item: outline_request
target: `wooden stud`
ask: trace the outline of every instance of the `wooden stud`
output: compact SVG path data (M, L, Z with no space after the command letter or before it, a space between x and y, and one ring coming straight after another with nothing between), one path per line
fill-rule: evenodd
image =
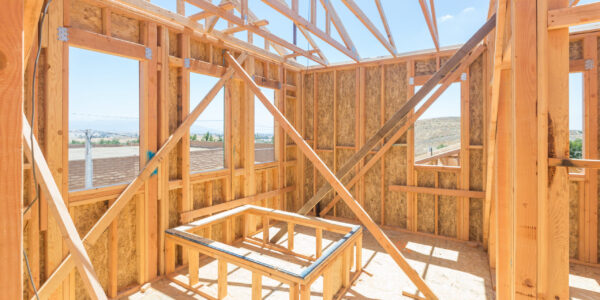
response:
M294 224L292 223L288 223L288 244L288 250L293 251L294 247Z
M290 283L289 286L289 300L299 300L300 285L297 283Z
M262 219L262 224L263 242L266 244L270 243L269 242L269 219L267 216L263 216Z
M310 290L310 285L304 284L302 284L300 288L300 300L310 300L311 293Z
M469 147L470 141L470 107L469 100L470 95L469 88L470 90L469 82L470 74L467 67L464 72L466 78L462 78L460 86L461 92L461 98L460 105L461 109L460 128L460 143L461 145L459 157L460 161L460 168L459 187L463 190L470 190L470 181L469 177L470 173L470 151ZM457 237L462 240L469 240L469 224L470 198L464 197L459 197L457 205L458 210L457 215L458 220L457 225Z
M218 263L218 299L224 299L227 295L227 262L219 258ZM253 279L253 286L254 284L254 277Z
M316 228L316 236L315 234L316 240L316 256L317 258L321 257L322 253L322 233L323 233L321 228Z
M261 300L262 298L262 275L256 272L252 272L252 300Z
M0 26L4 29L0 39L0 55L2 62L0 66L0 93L3 99L3 106L0 119L0 135L2 139L0 146L0 167L3 171L3 177L0 181L0 192L3 198L0 202L0 225L3 229L0 233L0 256L3 262L3 270L0 274L0 287L3 291L0 299L21 299L23 295L23 235L22 206L23 186L22 169L23 161L22 142L23 136L18 124L22 123L24 71L24 50L32 45L24 45L24 3L20 1L10 1L5 3L0 11Z
M187 248L188 258L188 263L189 283L192 287L193 286L197 284L199 280L198 276L199 264L199 254L197 250L193 250L192 248L188 249Z

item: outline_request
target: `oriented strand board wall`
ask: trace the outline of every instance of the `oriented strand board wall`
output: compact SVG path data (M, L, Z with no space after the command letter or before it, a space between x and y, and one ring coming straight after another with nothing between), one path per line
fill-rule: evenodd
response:
M469 100L469 137L460 137L468 140L470 146L483 146L485 137L484 124L485 111L484 106L485 98L484 71L483 67L484 57L481 56L473 62L469 68ZM471 147L469 150L469 189L473 191L484 191L484 186L485 169L484 152L483 148L477 147ZM471 198L469 202L469 240L479 242L483 242L483 209L484 199Z

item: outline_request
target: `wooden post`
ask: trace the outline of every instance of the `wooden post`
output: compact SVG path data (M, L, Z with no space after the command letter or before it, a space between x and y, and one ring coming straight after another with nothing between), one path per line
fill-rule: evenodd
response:
M584 39L584 59L588 60L592 60L593 64L592 68L584 72L584 113L584 141L584 155L586 159L598 159L598 87L597 36L586 36ZM586 169L585 194L585 226L585 233L581 239L585 241L584 252L585 261L592 263L598 263L598 247L597 243L598 237L598 192L598 171L594 169Z
M300 286L300 300L310 300L310 285L304 284Z
M189 158L190 160L189 151L190 147L189 128L183 136L179 145L178 152L180 168L178 174L182 181L181 196L178 203L178 210L179 212L191 210L193 204L190 195L191 188L189 179L190 171ZM179 90L178 105L181 109L179 116L178 124L182 123L189 113L190 95L190 89L189 84L190 80L189 69L181 67L178 74L180 77L178 89ZM187 32L179 35L179 55L181 59L190 58L190 34ZM187 255L182 254L182 263L187 264Z
M324 271L323 276L323 300L332 300L334 295L336 291L334 289L334 276L336 276L332 273L335 271L333 267L334 266L330 266Z
M569 158L569 128L568 124L569 98L568 86L569 62L569 28L548 30L548 10L566 8L570 2L566 0L537 0L537 16L528 16L537 19L537 50L533 49L532 54L537 55L538 87L537 92L538 106L533 115L538 115L538 160L537 164L538 182L538 197L537 210L538 214L537 241L538 291L539 297L549 299L567 299L569 295L569 211L568 168L548 166L548 157ZM514 28L522 28L516 24L513 28L514 41L523 38L523 46L534 48L530 43L525 42L526 35L521 35ZM513 58L524 55L529 55L529 51L521 52L518 43L514 42ZM515 71L515 83L527 76L530 69L522 69L523 77L518 77L519 72ZM527 187L527 183L515 178L516 182ZM524 141L518 144L522 148L527 143ZM518 62L513 60L513 66L517 66ZM519 117L515 120L519 125ZM514 101L520 103L519 98ZM530 82L522 81L521 84ZM517 132L521 129L517 127ZM535 168L535 164L530 165Z
M261 300L262 298L262 275L256 272L252 272L252 300Z
M175 271L176 254L175 251L175 244L172 240L167 238L165 241L165 274L169 274Z
M221 259L219 260L218 261L218 299L222 299L226 297L227 295L227 262Z
M293 251L294 247L294 224L292 223L288 223L288 249L291 251Z
M0 95L2 95L2 108L0 116L0 168L3 172L2 180L0 180L0 228L4 229L0 231L0 256L4 267L0 273L0 299L21 299L23 295L23 266L22 213L22 193L23 189L22 172L23 159L21 126L23 106L24 52L23 36L24 24L24 3L20 1L7 1L0 12L0 27L4 28L0 38Z
M495 181L495 198L496 227L496 256L497 263L495 266L496 270L496 291L498 299L510 299L514 291L514 266L511 262L514 256L512 250L513 246L514 226L513 214L514 208L513 193L512 195L513 185L512 174L510 161L511 157L513 126L510 116L510 107L512 104L512 85L511 70L504 70L498 75L502 76L500 80L498 108L497 115L497 136L495 145L496 149L496 155L494 167L496 173L494 177ZM490 236L490 241L494 240L494 236Z
M159 26L159 42L162 49L162 55L160 59L161 68L159 72L159 77L158 82L159 86L158 103L158 142L162 147L166 142L170 134L169 129L169 116L168 109L170 100L168 95L169 73L169 52L164 50L169 48L169 37L168 28L164 26ZM158 270L160 275L165 273L165 252L164 248L165 240L165 231L168 227L169 221L169 202L170 198L169 191L169 160L165 159L160 163L159 174L159 189L158 226Z
M316 228L316 256L317 258L321 257L322 253L322 229L320 228Z
M267 216L263 216L262 219L262 227L263 239L263 243L268 244L269 242L269 219Z
M192 249L188 249L187 251L188 255L188 262L189 282L189 286L193 286L197 284L199 280L198 276L199 264L199 252L196 250Z
M470 122L469 117L470 113L469 102L469 76L468 67L464 72L464 77L461 76L461 84L460 82L461 95L460 142L461 146L460 151L460 172L459 187L464 190L470 190L469 172L470 162L469 155L470 133ZM459 197L457 203L458 211L457 213L458 219L457 237L462 240L469 240L469 208L470 198L464 197Z

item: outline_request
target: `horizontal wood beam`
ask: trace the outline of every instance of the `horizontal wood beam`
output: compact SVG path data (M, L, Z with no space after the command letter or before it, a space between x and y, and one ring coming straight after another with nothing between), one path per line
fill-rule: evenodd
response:
M128 58L139 60L147 60L145 53L146 53L146 48L144 45L101 34L77 28L68 28L67 31L68 44L75 47Z
M471 198L485 198L485 192L481 191L460 190L454 189L433 188L425 187L410 186L396 185L390 185L389 188L390 191L411 192L415 193L430 194L436 195L451 196Z
M228 28L221 31L223 33L228 34L232 34L246 30L248 29L246 27L236 26L234 27ZM258 20L254 22L249 23L251 25L259 27L260 27L268 25L270 23L266 20Z
M295 190L295 186L292 186L284 188L271 191L244 198L228 201L223 203L203 208L190 211L182 212L180 215L180 220L185 223L193 219L228 210L245 205L254 203L254 202L265 199L278 196L284 193L290 192Z
M564 8L548 10L548 29L550 30L591 23L598 22L600 21L600 2L581 5Z
M583 168L596 169L600 169L600 160L582 159L567 159L553 158L549 158L548 163L549 167L566 167Z

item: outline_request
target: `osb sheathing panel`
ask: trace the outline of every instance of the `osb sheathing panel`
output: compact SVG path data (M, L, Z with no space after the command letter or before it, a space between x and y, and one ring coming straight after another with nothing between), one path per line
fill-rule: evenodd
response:
M457 236L456 230L457 206L457 197L451 196L438 196L438 233L444 236L453 237ZM439 172L438 183L439 188L450 189L457 189L457 173Z
M419 232L434 233L435 225L435 200L433 195L425 194L417 194L417 206L418 210L417 215L417 229ZM417 185L421 187L435 187L435 173L431 171L418 170L417 175Z
M380 67L370 67L365 69L365 76L364 115L368 117L361 121L365 122L365 135L366 139L374 135L381 126L382 115L381 114L381 71Z
M173 31L169 31L169 35L168 33L169 39L169 55L174 56L178 56L179 52L178 34L177 33Z
M170 67L169 70L168 93L169 93L168 109L169 131L171 134L176 130L177 126L178 113L179 109L178 107L177 100L179 96L179 92L178 85L180 78L178 68L174 67ZM177 151L170 151L169 156L169 175L170 179L177 179L178 170L177 159Z
M210 62L210 46L208 43L200 42L202 41L192 39L190 42L190 56L195 59L207 62Z
M279 67L278 65L273 63L269 63L269 79L276 80L280 79L279 78Z
M296 80L297 76L297 72L291 71L293 70L287 70L286 68L286 83L290 85L297 85ZM272 78L275 79L277 78Z
M207 182L200 182L202 183L192 184L191 187L192 191L191 195L193 203L193 209L197 209L205 207L209 205L207 194L208 196L207 189Z
M577 258L578 254L579 235L579 203L580 191L578 182L569 181L569 254L571 258Z
M597 257L600 258L600 222L598 222L598 235L597 240L598 250ZM598 56L597 58L597 62L600 62L600 38L598 38L597 41L597 52ZM597 196L596 194L597 199L600 199L600 189L599 187L597 190ZM600 216L600 205L598 205L598 216ZM600 187L600 176L598 176L598 186ZM600 72L598 72L598 81L600 82ZM600 93L600 84L598 86L598 93ZM600 138L600 131L598 131L598 138ZM600 112L600 105L599 107L599 114ZM600 149L600 143L599 145L599 151ZM587 171L591 171L593 170L589 170Z
M472 241L483 242L483 206L484 200L477 198L470 198L469 207L469 240Z
M333 149L334 145L333 111L334 99L334 74L332 70L331 72L325 72L317 73L317 114L316 118L317 124L317 149Z
M384 89L385 121L389 120L405 103L407 100L407 68L406 63L395 64L385 65L384 70ZM406 143L406 133L397 141L401 143Z
M355 215L348 207L342 199L336 205L336 215L339 217L347 218L351 219L355 219ZM354 150L344 149L336 149L337 153L336 158L338 167L344 165L350 157L354 154ZM355 185L349 190L353 197L357 200L357 190ZM356 173L354 169L345 177L348 178L353 178Z
M364 208L371 218L377 223L381 223L381 158L375 164L364 176ZM365 161L370 160L374 155L368 155Z
M213 199L212 198L213 205L222 203L225 201L224 196L224 192L225 188L224 179L220 179L222 180L215 180L212 185L213 189L212 193Z
M115 13L111 13L111 33L114 37L133 42L138 43L140 42L140 21L124 16Z
M437 68L437 63L435 58L430 58L432 59L422 60L415 60L414 65L415 75L417 76L426 75L430 75L435 73Z
M98 33L102 33L102 12L101 8L92 5L83 1L77 0L72 0L70 10L70 25L75 28L78 28Z
M255 66L254 74L259 76L267 78L266 77L264 72L265 68L265 66L264 68L265 63L261 61L255 60L254 68Z
M407 212L406 193L397 191L389 191L389 185L406 185L407 181L407 155L405 146L393 146L386 154L384 157L384 173L385 185L384 192L385 198L384 219L386 225L398 226L404 228L407 226Z
M295 207L296 193L295 191L290 191L292 192L287 192L285 195L286 203L286 207L288 211L296 211L301 207ZM296 184L296 177L295 179L296 171L296 167L292 166L290 167L285 168L286 176L286 182L285 186L292 186Z
M213 46L213 63L219 65L223 65L224 67L225 63L223 53L223 48L218 48L220 47ZM237 58L237 55L236 56Z
M333 152L325 151L317 151L317 153L321 159L327 166L331 170L335 173L333 168L334 162L334 157ZM325 208L333 198L333 192L331 191L325 195L319 204L321 208ZM317 169L317 175L316 184L317 190L327 182Z
M108 208L108 200L95 203L76 207L72 209L72 215L78 233L82 239ZM91 261L99 281L106 291L108 287L108 273L109 269L108 260L108 229L100 237L95 244L90 247L85 247ZM75 271L76 275L76 285L75 289L76 299L90 299L84 285L79 273Z
M314 171L313 164L307 159L303 159L304 165L304 181L302 184L303 191L304 195L304 199L301 200L303 204L314 195L314 180L313 175Z
M570 60L583 59L583 40L577 40L575 41L570 41L569 46L569 58Z
M231 101L233 109L232 110L231 126L233 151L234 151L233 160L233 166L236 168L244 168L244 149L245 144L244 142L246 123L245 125L246 118L244 114L244 109L248 102L240 101L245 98L243 81L235 80L229 80L226 86L226 96ZM240 104L233 105L233 103L238 103Z
M232 182L232 193L236 200L244 197L243 190L243 176L234 176Z
M296 100L292 97L285 97L285 104L284 106L285 110L284 112L286 117L291 124L297 129L299 128L299 122L296 121ZM283 136L286 140L285 145L295 144L289 135L284 133ZM296 151L286 151L287 153L294 152ZM286 158L287 160L294 159L296 158ZM274 92L279 93L279 90Z
M304 131L303 135L305 139L312 140L314 131L314 73L304 75L303 94L303 99L304 111L302 112L304 125Z
M483 180L484 182L483 165L484 156L483 153L483 149L470 149L469 154L469 172L470 190L483 191L484 189Z
M469 135L470 145L483 145L484 135L484 110L483 106L484 100L483 69L483 54L471 64L469 68L469 122L470 124L469 129L470 137Z
M118 288L122 289L133 284L137 283L138 271L138 259L136 244L136 203L139 199L143 199L143 196L138 195L131 200L119 215L117 219L118 235L118 267L117 278Z
M356 69L348 70L337 71L336 90L337 94L336 99L336 133L337 145L350 146L354 146L355 142L356 128Z

